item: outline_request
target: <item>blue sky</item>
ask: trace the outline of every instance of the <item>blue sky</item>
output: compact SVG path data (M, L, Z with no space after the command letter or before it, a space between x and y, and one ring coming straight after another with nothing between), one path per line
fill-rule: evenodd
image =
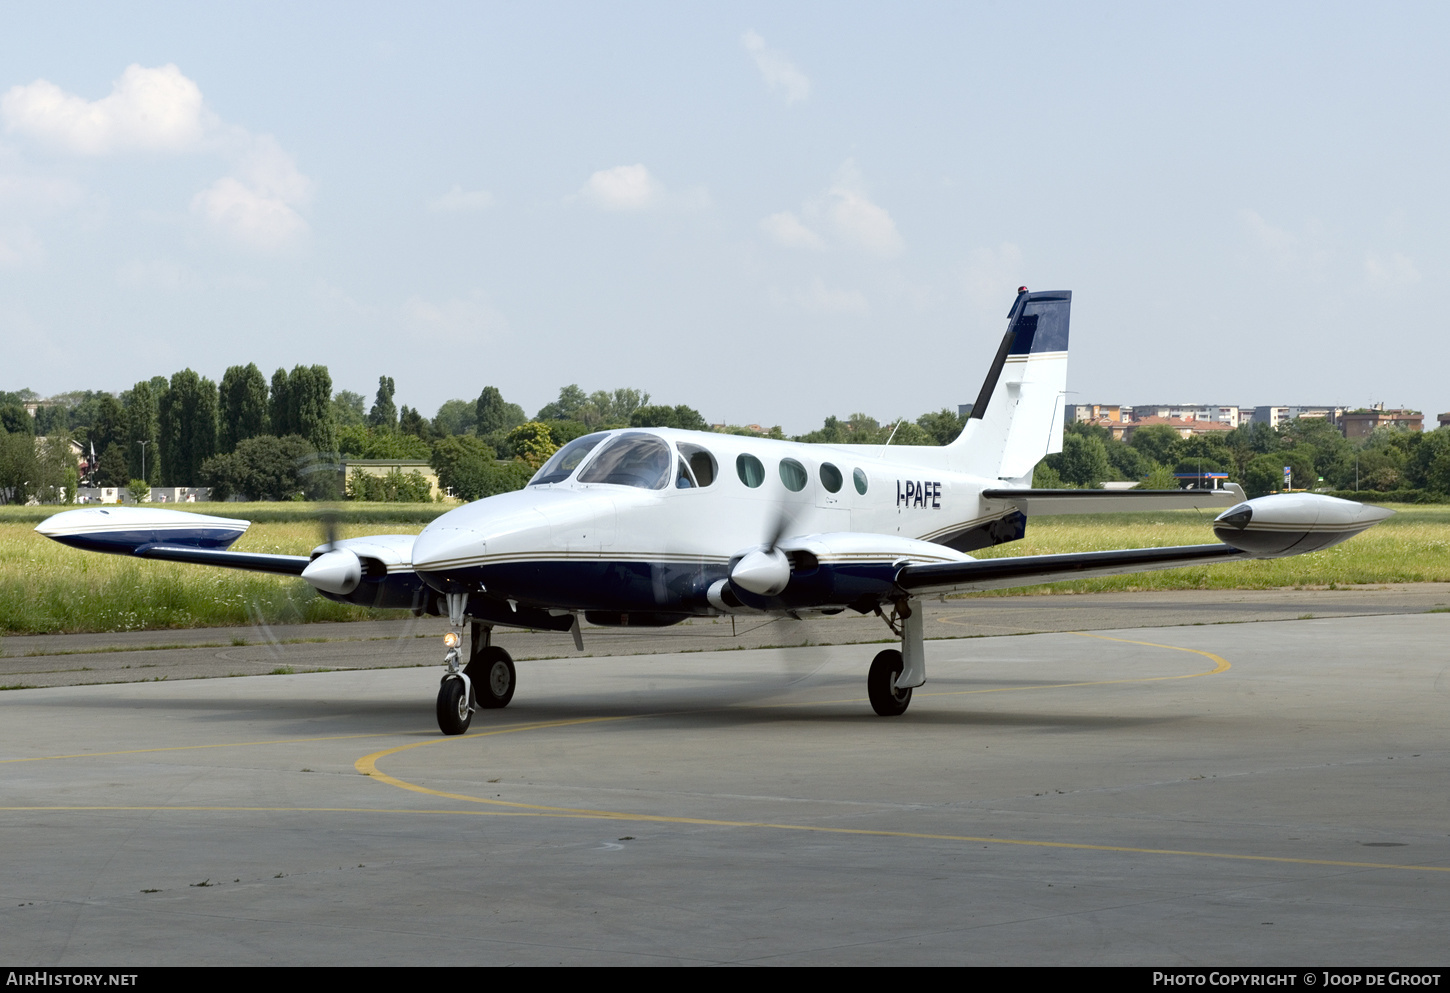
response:
M1446 281L1446 9L1435 5L1238 4L526 4L348 5L8 5L0 52L0 389L113 389L188 366L217 380L229 364L328 363L337 386L372 395L379 374L395 377L399 400L426 412L494 383L531 413L573 381L590 390L633 385L712 419L810 429L828 414L914 415L974 398L1016 285L1075 291L1070 398L1081 402L1371 403L1450 411L1450 334L1428 306Z

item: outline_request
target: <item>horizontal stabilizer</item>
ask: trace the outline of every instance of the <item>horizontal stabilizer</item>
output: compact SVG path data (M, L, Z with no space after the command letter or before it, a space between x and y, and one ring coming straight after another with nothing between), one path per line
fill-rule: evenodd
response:
M1082 514L1152 512L1181 509L1224 509L1244 500L1244 493L1235 483L1221 490L1197 489L1177 490L1096 490L995 488L983 490L983 499L1011 501L1028 516Z

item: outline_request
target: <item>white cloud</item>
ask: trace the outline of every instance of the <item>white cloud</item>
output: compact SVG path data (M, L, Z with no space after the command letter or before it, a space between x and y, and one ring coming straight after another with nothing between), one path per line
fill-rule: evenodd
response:
M1376 290L1395 290L1403 288L1420 281L1420 273L1408 257L1400 253L1392 253L1387 259L1368 254L1364 261L1364 268L1366 281L1370 288Z
M268 196L232 177L223 177L193 198L191 208L194 214L228 237L248 247L265 250L273 250L284 246L306 232L307 224L295 210L280 198Z
M773 91L780 91L789 105L806 99L809 95L811 84L809 78L780 51L769 47L761 36L752 31L746 31L741 42L755 64L767 86Z
M771 215L760 222L760 227L778 243L790 247L819 249L825 247L828 239L835 245L886 258L898 255L904 248L904 243L888 211L869 199L860 173L852 160L846 160L829 188L821 195L805 203L799 217L790 211Z
M156 260L146 261L135 259L120 267L116 274L117 283L125 287L171 290L178 290L191 281L191 274L183 266L168 260Z
M796 247L820 250L826 247L824 239L804 225L797 215L791 212L782 212L766 217L760 221L760 227L777 243L787 247Z
M607 210L635 210L648 208L657 204L664 196L664 188L649 172L642 163L629 166L619 166L593 173L580 191L579 196L596 207Z
M0 228L0 266L13 266L41 259L44 255L44 248L28 227Z
M274 137L223 123L205 107L200 88L174 65L148 68L132 64L121 74L108 96L93 101L65 92L45 79L9 89L0 100L0 116L7 130L73 155L102 156L127 152L218 155L230 163L230 172L191 198L191 214L227 240L268 252L294 242L309 229L298 210L311 196L312 184ZM58 187L49 192L54 197L78 196ZM0 195L5 194L5 182L0 180Z
M777 306L816 315L863 315L869 311L869 304L864 294L857 290L841 290L827 287L821 278L817 277L806 287L786 295L778 291L772 291L772 299Z
M308 225L296 209L310 198L313 183L298 171L291 156L269 135L254 136L240 128L232 129L227 142L239 151L234 176L223 177L192 198L191 213L223 236L246 247L266 251L274 251L293 243L308 231Z
M864 183L853 161L848 160L841 169L834 184L828 191L819 208L839 240L850 247L885 257L896 255L904 248L903 242L889 213L883 208L870 201L865 194Z
M491 193L482 190L472 191L465 191L456 183L448 192L429 201L427 205L428 210L434 212L469 212L487 209L493 205L494 199Z
M404 307L404 321L415 337L439 344L470 344L490 340L509 333L510 327L506 318L478 293L468 298L447 300L441 303L434 303L414 296Z
M82 200L84 192L80 185L67 179L23 174L0 174L0 205L31 210L53 208L64 208L73 206Z
M962 283L969 301L978 308L998 308L1004 300L1010 300L1012 292L1025 281L1025 270L1021 249L1015 243L1003 242L996 249L980 248L971 251L961 274Z
M1311 221L1301 234L1271 224L1254 211L1241 208L1238 212L1239 219L1260 254L1281 270L1320 274L1333 255L1322 225Z
M7 131L22 134L78 155L103 155L119 151L181 152L195 148L203 139L209 124L200 89L173 64L152 69L133 64L122 73L109 95L93 102L66 92L44 79L10 88L0 100L0 113Z

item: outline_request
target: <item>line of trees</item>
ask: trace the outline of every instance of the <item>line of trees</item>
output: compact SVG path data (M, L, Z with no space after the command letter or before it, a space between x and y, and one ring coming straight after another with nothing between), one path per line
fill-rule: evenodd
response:
M189 369L137 383L119 395L86 391L56 397L30 417L22 404L38 399L29 391L0 394L0 499L65 498L71 436L99 458L92 477L99 486L209 484L219 497L235 492L258 498L427 499L420 476L340 478L339 460L426 460L453 494L467 500L519 488L556 449L583 434L606 428L663 426L708 431L704 417L690 406L652 404L650 394L632 387L588 393L571 383L531 418L493 386L484 386L475 400L450 399L430 418L407 406L397 407L393 378L381 375L373 401L347 389L334 393L328 368L317 365L278 369L268 381L255 364L228 367L219 386ZM1220 435L1183 438L1168 425L1140 427L1126 445L1097 425L1072 424L1065 430L1063 451L1038 465L1034 485L1096 487L1109 480L1128 480L1154 489L1176 486L1173 473L1224 472L1255 496L1281 487L1284 465L1291 466L1295 488L1354 489L1400 494L1450 495L1450 429L1422 434L1385 428L1355 445L1322 419L1305 418L1272 429L1257 423ZM826 418L822 426L793 440L833 444L947 445L960 434L966 419L947 408L914 419L882 422L863 413ZM728 426L716 430L781 438L781 429Z
M1114 440L1109 429L1085 423L1067 425L1063 451L1039 464L1033 485L1096 487L1109 480L1141 481L1146 488L1170 488L1176 484L1174 473L1222 472L1241 484L1249 496L1259 496L1282 489L1284 467L1290 467L1293 489L1393 492L1406 499L1417 499L1416 494L1438 497L1450 496L1450 428L1424 433L1385 427L1355 444L1322 418L1299 418L1274 428L1262 423L1246 425L1220 435L1183 437L1169 425L1150 425L1135 430L1129 443Z

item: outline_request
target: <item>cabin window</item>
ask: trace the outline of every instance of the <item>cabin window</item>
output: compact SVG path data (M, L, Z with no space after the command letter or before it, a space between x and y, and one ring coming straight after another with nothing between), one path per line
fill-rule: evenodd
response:
M779 467L780 476L787 489L793 492L798 492L804 489L808 482L808 474L803 465L796 460L787 458L782 460Z
M858 493L862 495L866 494L868 486L868 479L866 473L860 468L853 469L853 482Z
M651 489L663 489L668 483L672 466L672 454L667 443L656 435L639 433L627 433L614 438L595 456L579 475L579 482L612 484Z
M685 459L681 458L679 462L676 474L675 488L682 489L696 488L697 484L690 470L688 463Z
M608 432L600 432L578 438L570 442L553 455L535 475L530 481L530 485L559 482L568 478L583 460L586 455L608 436Z
M736 459L737 471L740 479L747 487L756 488L762 485L765 477L765 473L763 465L759 459L752 455L742 454Z
M843 477L841 471L831 463L824 463L820 466L819 474L822 485L829 493L837 493L843 485Z
M700 446L688 443L681 442L677 444L683 462L687 462L696 484L700 487L709 487L714 481L718 472L716 461L709 451Z

